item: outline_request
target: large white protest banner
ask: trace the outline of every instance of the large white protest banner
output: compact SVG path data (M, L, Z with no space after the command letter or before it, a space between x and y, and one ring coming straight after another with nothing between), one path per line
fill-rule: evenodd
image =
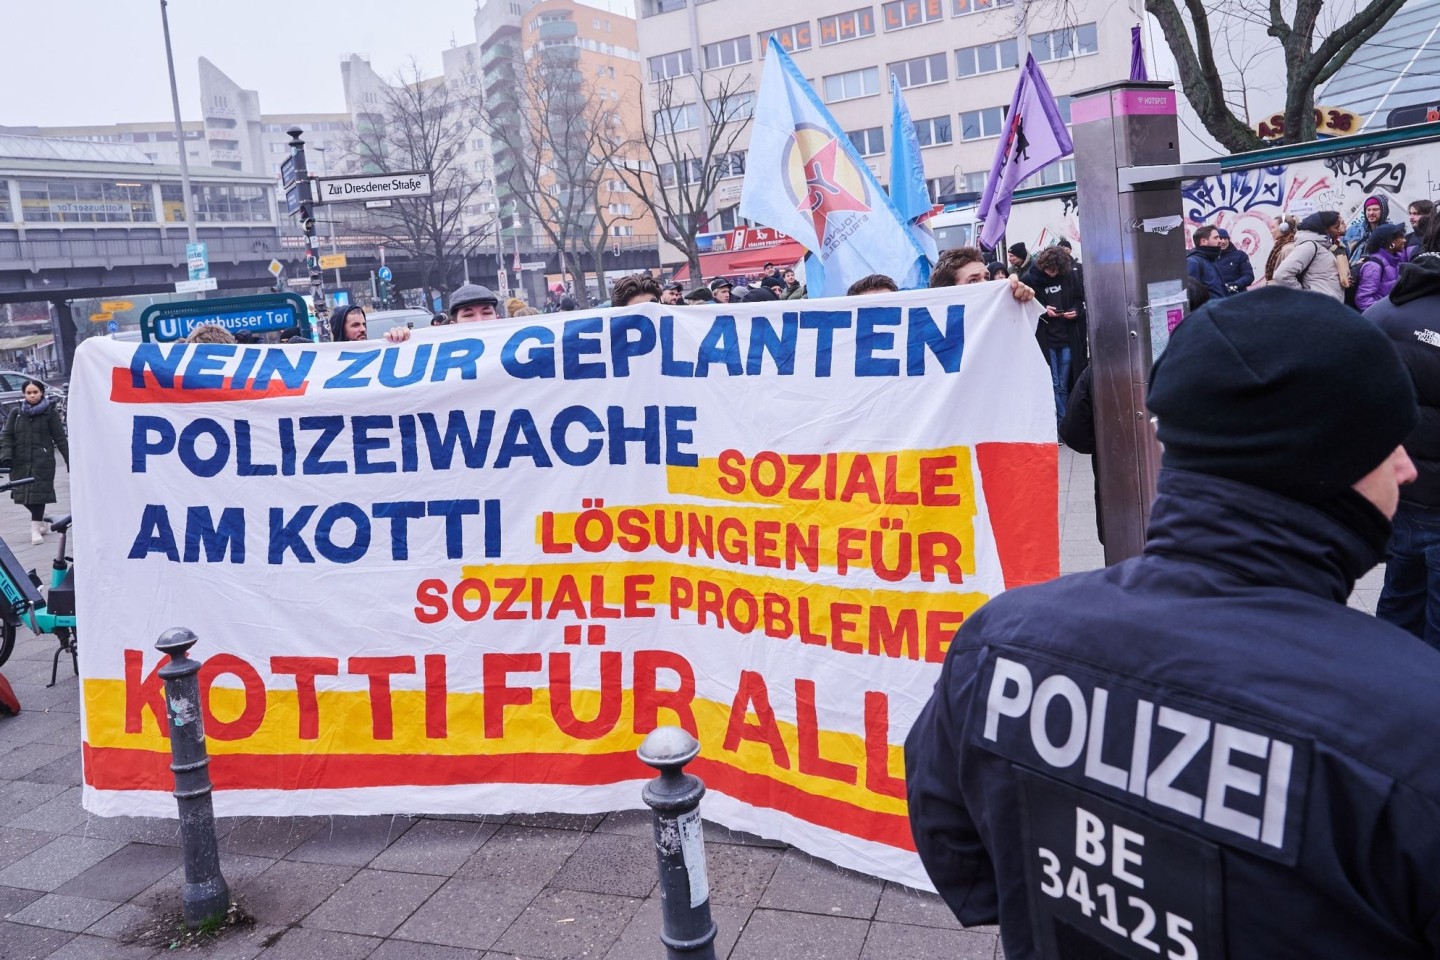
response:
M906 820L901 743L930 691L955 628L992 595L1057 574L1056 448L1050 385L1027 312L998 283L881 297L677 309L657 305L423 329L408 342L293 346L128 344L93 338L78 351L70 410L79 557L85 808L101 815L174 815L157 636L178 625L198 633L202 708L220 815L593 812L640 807L639 741L657 725L680 724L699 737L703 751L689 769L707 782L706 816L878 876L925 886Z

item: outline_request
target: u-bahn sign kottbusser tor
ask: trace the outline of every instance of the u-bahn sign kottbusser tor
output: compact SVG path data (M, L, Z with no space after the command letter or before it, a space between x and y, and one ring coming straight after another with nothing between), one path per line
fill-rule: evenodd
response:
M244 333L256 334L298 328L302 337L313 338L306 303L296 294L285 293L232 298L163 303L146 307L140 319L142 342L169 342L184 339L198 326L210 324L222 327L233 334Z
M316 178L315 183L317 187L315 202L323 203L354 202L431 196L432 192L431 174L423 172L401 172L358 176Z

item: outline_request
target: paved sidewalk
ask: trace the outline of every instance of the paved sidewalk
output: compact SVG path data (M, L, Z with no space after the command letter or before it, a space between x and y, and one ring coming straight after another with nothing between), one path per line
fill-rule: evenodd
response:
M603 816L231 818L219 821L223 873L255 926L230 932L211 947L183 953L222 960L361 960L570 960L651 960L662 957L655 859L648 815L631 812ZM0 960L147 960L173 952L133 942L161 913L179 911L180 861L175 821L89 817L81 808L77 683L65 663L58 686L47 691L53 637L24 639L5 671L25 707L21 717L0 721ZM707 858L720 957L732 960L986 960L1001 956L994 928L962 930L938 898L830 866L792 849L706 824ZM1089 459L1061 449L1062 571L1070 572L1102 566L1103 556L1096 538ZM0 533L26 563L45 571L55 548L28 544L28 518L23 509L0 501ZM1372 573L1351 603L1372 610L1380 583ZM60 477L58 513L68 511L68 484Z

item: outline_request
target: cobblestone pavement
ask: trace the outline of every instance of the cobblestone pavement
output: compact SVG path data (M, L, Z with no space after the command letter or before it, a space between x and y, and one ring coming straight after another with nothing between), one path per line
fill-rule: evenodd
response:
M219 821L223 872L254 926L232 931L208 948L180 953L226 960L463 960L660 959L659 903L648 815L629 812L595 816L226 818ZM175 821L92 817L81 810L77 683L66 664L55 688L47 689L54 638L24 638L4 670L25 707L20 717L0 720L0 960L146 960L175 952L135 942L135 932L155 927L155 917L178 911L181 864ZM791 848L706 824L707 858L720 957L735 960L979 960L1001 956L994 928L962 930L938 898L831 866ZM1062 571L1096 568L1104 562L1095 531L1089 459L1061 449ZM46 570L54 545L30 546L25 510L0 501L0 532L27 565ZM1372 611L1380 580L1372 573L1351 603ZM68 483L61 476L56 514L68 511Z

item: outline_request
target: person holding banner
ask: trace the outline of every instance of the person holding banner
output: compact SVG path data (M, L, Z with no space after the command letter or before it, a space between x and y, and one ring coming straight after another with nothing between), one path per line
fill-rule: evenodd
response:
M12 501L27 508L31 518L31 544L40 544L50 530L44 516L46 506L57 502L54 480L56 468L55 455L58 450L69 468L68 441L64 423L52 399L46 396L44 386L34 379L24 382L22 403L11 409L0 437L0 468L8 469L14 479L33 478L34 482L11 490Z
M953 640L933 694L910 730L905 746L908 810L917 851L937 889L963 925L998 923L1008 960L1069 957L1270 958L1282 957L1433 958L1440 954L1440 725L1440 654L1404 630L1345 605L1356 580L1383 559L1402 488L1417 476L1403 443L1418 420L1416 391L1385 331L1332 298L1274 287L1210 302L1180 324L1153 368L1147 398L1164 452L1144 553L1106 568L1007 591L967 618Z
M363 309L357 305L347 305L333 311L329 320L332 342L348 342L363 341L367 339L367 318ZM412 332L407 326L396 326L386 331L384 338L388 343L399 343L408 340Z

